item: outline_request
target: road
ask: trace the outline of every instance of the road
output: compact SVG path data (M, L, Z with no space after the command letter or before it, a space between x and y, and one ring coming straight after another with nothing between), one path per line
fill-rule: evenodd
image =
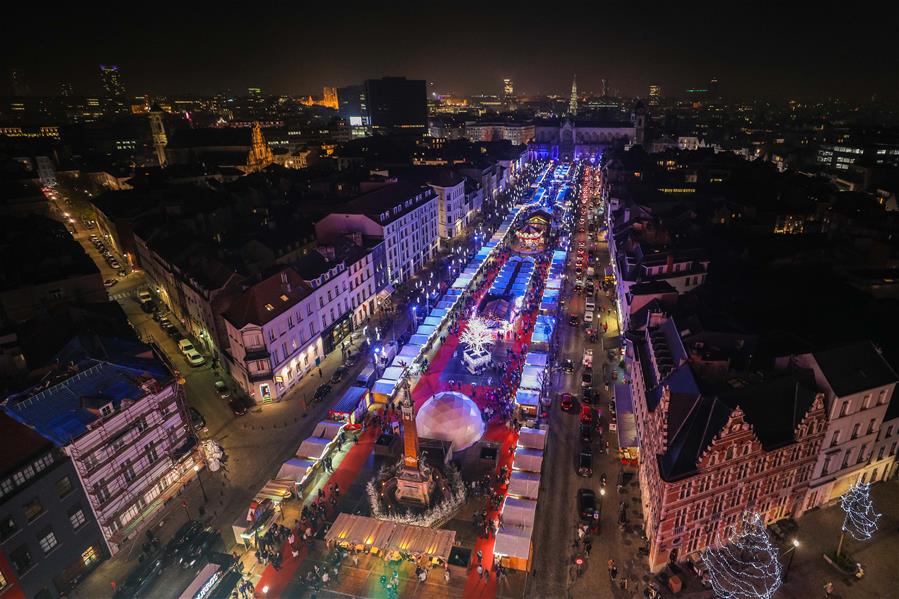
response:
M617 361L609 362L600 336L595 344L588 341L584 321L586 294L573 292L577 248L583 243L585 256L592 250L596 256L590 263L598 273L593 296L597 309L591 326L600 328L607 323L606 341L618 335L614 304L601 289L599 282L609 259L607 245L587 230L591 216L597 224L601 222L600 209L592 202L577 201L572 226L574 230L566 273L566 288L562 296L568 300L559 316L560 326L555 365L569 358L576 366L571 374L555 369L552 380L554 397L566 392L581 400L584 348L593 348L594 402L604 434L601 438L596 432L590 445L593 455L593 477L577 476L575 463L581 448L579 421L580 404L573 413L562 412L558 401L554 401L549 413L548 459L556 467L544 469L533 538L534 554L534 573L526 594L533 598L578 596L609 596L612 586L605 566L608 559L615 559L622 574L643 576L634 560L637 541L634 534L622 532L617 525L618 505L622 501L639 506L636 482L625 484L619 495L617 484L618 470L616 434L608 432L608 403L611 398L603 383L603 363L609 363L610 369L617 369ZM593 537L592 549L581 576L576 575L575 558L584 557L583 549L574 546L579 518L577 514L577 491L582 488L593 490L601 504L600 533ZM604 498L601 493L600 478L604 472L607 477ZM572 326L567 323L571 315L577 316L579 324ZM610 453L600 453L607 440L610 445ZM630 511L632 525L637 515ZM580 224L581 216L584 220L583 231Z

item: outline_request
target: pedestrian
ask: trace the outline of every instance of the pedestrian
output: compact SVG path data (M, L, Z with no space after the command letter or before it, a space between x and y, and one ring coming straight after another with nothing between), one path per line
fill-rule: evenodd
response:
M484 570L482 565L480 564L477 565L477 570L479 578L482 577L483 573Z
M476 554L477 560L478 565L482 564L482 556L483 558L482 550L479 549Z
M445 565L444 570L444 577L446 582L449 583L450 581L451 576L450 571L447 565Z
M829 598L833 592L833 587L834 589L832 582L828 581L824 586L825 598Z

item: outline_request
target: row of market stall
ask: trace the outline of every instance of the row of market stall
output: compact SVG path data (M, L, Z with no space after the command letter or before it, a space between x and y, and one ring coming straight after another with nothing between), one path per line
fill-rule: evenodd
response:
M257 539L265 534L270 526L276 521L283 502L293 496L301 496L316 470L321 467L322 460L329 454L347 423L333 420L323 420L316 425L312 434L301 443L294 456L283 463L275 476L260 489L250 503L246 515L239 517L232 527L236 542L248 546L255 546Z
M381 376L372 386L373 400L385 403L394 398L402 380L407 373L416 374L425 366L425 358L448 328L458 306L472 286L484 273L486 266L495 253L505 242L512 227L523 207L510 212L487 243L471 258L466 266L435 305L427 314L407 343L403 345Z
M335 546L351 551L359 551L378 555L387 560L410 559L421 565L444 563L448 560L455 542L455 531L429 528L345 513L340 513L325 535L325 541L330 548Z
M552 254L539 310L541 315L553 315L557 314L561 298L561 294L566 258L566 252L561 250L555 250Z
M507 492L501 511L501 525L496 534L494 548L494 555L504 567L526 571L530 571L533 549L531 539L539 496L541 472L544 456L547 429L523 427L520 430Z

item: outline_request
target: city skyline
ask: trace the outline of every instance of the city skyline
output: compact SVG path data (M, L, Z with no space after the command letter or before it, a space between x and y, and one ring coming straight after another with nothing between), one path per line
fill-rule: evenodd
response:
M894 99L898 91L896 69L883 68L884 62L867 58L875 55L895 64L898 53L889 44L889 23L896 23L897 9L880 7L846 14L835 5L816 6L814 13L797 6L758 9L747 15L706 5L683 8L658 7L642 12L614 6L586 7L572 13L541 13L537 27L532 10L469 20L448 19L435 10L405 10L400 7L306 7L290 9L277 19L236 20L229 14L203 14L202 20L185 17L159 25L154 21L122 21L121 17L86 15L74 10L49 23L40 23L47 35L35 39L26 25L6 35L3 70L18 69L34 95L55 95L61 83L71 83L79 96L101 93L98 64L118 64L128 94L216 93L228 89L239 95L252 86L274 94L318 94L323 86L341 86L384 75L403 75L433 82L432 91L465 95L502 93L503 78L512 78L517 94L567 94L576 71L582 93L601 93L603 79L623 96L646 96L650 85L660 85L664 93L675 96L718 77L723 93L734 97L797 98ZM406 41L422 37L418 51L409 53ZM26 24L36 17L22 13L17 20ZM12 91L6 76L5 93Z

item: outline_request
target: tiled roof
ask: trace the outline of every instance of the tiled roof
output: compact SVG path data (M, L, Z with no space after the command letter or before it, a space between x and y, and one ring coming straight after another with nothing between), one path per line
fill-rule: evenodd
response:
M223 313L223 317L238 329L250 324L261 326L272 320L295 305L310 294L311 290L300 275L291 266L278 271L250 287L234 300L228 309ZM282 279L282 274L286 280L286 284Z

